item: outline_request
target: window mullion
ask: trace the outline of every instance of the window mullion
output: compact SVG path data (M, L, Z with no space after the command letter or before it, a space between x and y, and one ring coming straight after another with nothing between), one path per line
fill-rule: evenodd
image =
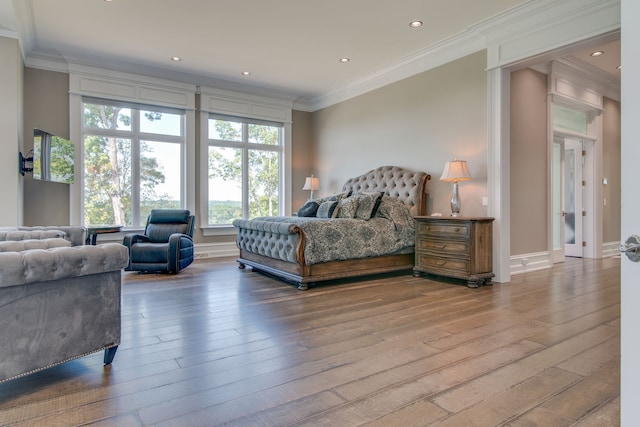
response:
M247 123L243 123L242 128L242 141L244 147L242 151L242 200L243 218L249 218L250 207L249 206L249 155L248 141L249 137L248 132L248 127Z
M132 117L132 127L134 135L132 139L131 150L132 150L131 169L131 223L134 226L143 226L140 216L140 187L141 181L140 177L141 171L141 163L140 147L141 143L140 132L140 122L139 117L140 111L132 109L131 111Z

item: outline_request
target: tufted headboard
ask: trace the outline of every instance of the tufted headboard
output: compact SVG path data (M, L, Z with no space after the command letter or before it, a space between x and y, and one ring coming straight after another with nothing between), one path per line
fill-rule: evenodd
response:
M381 192L392 197L396 197L409 206L412 216L426 215L426 185L431 176L424 172L416 172L399 167L393 166L382 166L357 177L352 178L346 181L342 189L343 192L350 191L356 192L365 191L377 191Z

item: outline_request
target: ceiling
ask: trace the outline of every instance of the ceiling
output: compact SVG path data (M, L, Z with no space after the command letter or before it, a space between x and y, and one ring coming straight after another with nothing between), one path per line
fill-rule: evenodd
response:
M310 102L324 94L344 88L391 68L450 38L469 30L474 25L514 8L522 7L534 0L182 0L0 0L0 35L14 33L20 38L27 65L29 58L44 57L60 61L137 73L195 84L278 96L297 101ZM609 53L617 47L607 46L608 54L597 58L599 62L620 61L618 41L617 56ZM581 61L591 62L595 60L585 52L578 55ZM425 25L411 29L409 22L419 19ZM349 62L341 63L339 58L349 58ZM182 58L177 62L170 60L174 56ZM611 68L610 63L597 66Z

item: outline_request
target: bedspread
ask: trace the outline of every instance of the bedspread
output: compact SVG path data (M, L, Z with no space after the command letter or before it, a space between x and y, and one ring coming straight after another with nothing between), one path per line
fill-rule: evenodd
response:
M327 219L312 217L281 216L277 217L261 217L250 220L236 220L233 225L240 229L237 246L251 252L270 252L261 254L287 261L297 261L309 265L323 262L371 257L408 251L413 253L415 228L415 222L404 205L394 199L385 197L375 217L368 220L344 218ZM269 244L269 248L265 246L258 250L251 246L257 243L263 244L241 233L247 230L289 236L285 238L273 239ZM296 240L301 231L304 235L304 260L295 260L296 252Z

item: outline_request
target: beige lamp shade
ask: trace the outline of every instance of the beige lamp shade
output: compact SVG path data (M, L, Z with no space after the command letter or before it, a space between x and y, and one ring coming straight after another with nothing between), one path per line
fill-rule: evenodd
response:
M446 162L442 175L440 178L440 180L448 182L457 182L462 181L471 180L472 178L468 169L467 162L463 160L459 160L455 160Z
M311 175L310 177L306 177L305 183L302 189L305 190L310 190L312 191L320 189L320 183L318 178Z
M320 189L320 183L318 178L313 176L313 173L310 177L306 177L305 182L305 183L302 189L305 190L310 190L310 199L313 199L313 192L316 190Z

